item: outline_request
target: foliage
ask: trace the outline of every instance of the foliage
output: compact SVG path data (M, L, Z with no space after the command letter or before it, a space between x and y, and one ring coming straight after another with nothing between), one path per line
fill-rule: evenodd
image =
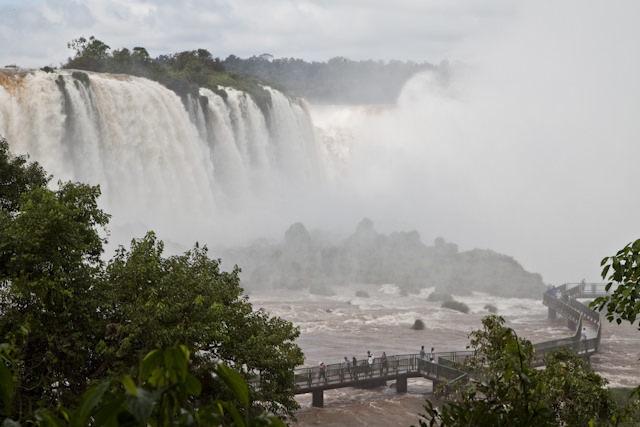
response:
M591 370L586 360L578 357L569 350L565 348L545 355L545 363L546 369L540 371L541 380L545 385L546 398L559 419L564 420L569 425L587 425L592 418L603 420L609 419L613 415L612 409L616 406L606 386L607 381Z
M609 281L606 286L606 290L610 291L614 283L618 284L609 295L595 299L591 306L600 311L606 309L606 316L609 321L615 321L619 324L623 321L627 321L632 324L635 322L640 311L640 266L640 238L634 242L628 244L614 256L604 258L601 263L603 267L602 278Z
M97 207L100 188L77 183L59 183L56 191L43 186L50 180L38 164L28 164L25 157L10 155L6 141L0 141L0 203L3 207L0 216L0 334L15 350L3 353L0 345L0 357L14 380L14 389L0 389L1 414L22 420L38 408L76 407L88 385L132 374L145 355L154 349L181 346L193 350L193 372L204 390L197 400L197 405L209 405L218 396L231 402L234 397L212 374L221 361L233 367L256 386L250 388L251 410L290 415L298 406L293 397L294 367L302 363L302 352L293 341L300 333L292 324L252 308L239 285L238 268L228 273L220 270L220 259L209 259L207 248L197 245L182 255L163 258L163 243L151 232L142 239L133 239L130 251L121 247L106 267L102 259L104 239L101 233L110 217ZM7 379L8 371L0 369L0 379ZM12 405L7 405L7 395L13 395Z
M596 421L600 423L616 422L615 403L610 399L603 379L589 369L585 362L566 350L547 356L545 369L538 370L533 367L534 347L529 341L518 337L513 329L506 327L502 317L491 315L483 319L483 329L470 333L470 346L474 351L474 355L465 361L463 368L470 373L471 383L459 390L459 398L454 402L445 402L438 408L429 400L425 406L426 414L422 415L421 426L431 425L454 426L471 425L522 426L586 425Z
M291 58L273 58L269 55L261 55L244 59L231 55L224 60L224 65L227 70L247 75L252 75L284 87L290 92L319 103L391 104L395 102L406 81L418 72L438 70L436 66L426 63L420 63L393 61L388 62L368 60L364 61L353 61L346 58L334 58L326 62L307 62L301 59Z
M606 296L597 298L589 305L600 311L606 310L606 317L611 323L615 320L617 324L627 321L632 324L636 321L640 312L640 239L629 243L614 256L604 258L601 263L603 269L601 274L603 279L609 280L605 288L610 293ZM640 385L635 389L635 393L640 393Z
M220 383L230 390L239 406L228 400L216 399L210 405L198 406L192 403L201 395L201 385L197 378L189 372L189 352L183 345L150 352L142 361L138 370L139 386L131 376L125 376L118 380L105 380L88 389L74 410L64 407L53 410L42 409L36 412L31 419L25 421L30 424L53 427L93 425L116 426L133 426L140 425L163 426L171 425L192 426L285 426L277 417L269 417L264 413L252 415L249 409L249 387L238 372L220 363L213 370ZM13 384L10 378L2 377L0 383L3 389L10 389ZM14 421L12 425L21 425Z
M94 349L96 337L101 335L104 328L103 318L95 309L99 295L95 292L102 263L101 259L103 239L96 228L105 227L109 217L97 207L96 200L100 192L99 187L70 183L61 184L56 192L40 186L22 193L20 209L14 216L3 214L0 218L0 282L2 286L0 297L0 337L18 337L25 328L29 333L18 343L20 364L13 372L21 379L17 392L21 403L27 405L31 402L47 405L58 401L69 402L75 400L99 363Z
M262 311L254 311L239 286L238 269L230 273L220 272L220 260L208 259L207 248L196 244L193 249L180 256L162 257L163 245L151 232L143 238L132 240L130 252L120 247L107 269L107 281L112 284L111 306L105 309L113 314L114 325L106 339L106 352L114 361L114 368L132 366L149 350L180 343L194 350L194 368L207 387L207 372L218 361L233 364L248 378L258 372L263 381L255 399L264 401L270 411L290 413L298 407L289 392L294 386L293 369L303 362L301 350L292 342L300 332L289 323L269 316Z
M8 141L4 138L0 137L0 212L7 214L13 214L18 211L20 204L20 199L21 195L35 188L47 185L51 178L37 162L28 163L28 156L15 156L10 153Z
M441 307L446 308L447 308L465 313L465 314L469 312L469 307L464 303L458 301L452 300L447 300L442 303Z
M248 93L268 118L267 112L271 106L271 97L269 92L262 87L267 83L256 77L226 72L224 63L218 58L214 58L210 52L205 49L199 49L151 58L145 47L135 47L131 50L124 48L112 50L110 46L92 36L88 39L80 37L67 44L75 53L62 68L125 74L143 77L156 81L170 89L183 98L191 96L194 100L199 98L199 87L208 88L226 98L220 86L231 87Z
M424 322L420 319L417 319L413 322L415 323L412 325L411 329L416 330L424 330L425 326Z

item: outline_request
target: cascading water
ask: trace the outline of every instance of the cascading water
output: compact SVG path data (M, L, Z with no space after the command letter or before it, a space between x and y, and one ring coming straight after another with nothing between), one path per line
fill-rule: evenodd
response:
M72 75L70 71L47 73L40 71L0 71L0 134L8 140L13 153L27 153L57 179L79 181L102 186L101 206L113 216L110 228L118 245L133 237L152 229L181 249L207 237L219 243L234 235L235 241L257 235L265 224L276 220L284 204L325 180L327 166L322 149L318 145L310 118L301 101L292 100L270 88L265 88L271 96L271 108L267 117L247 93L225 87L226 99L207 89L200 89L200 99L189 99L184 104L176 94L157 83L138 77L90 73ZM282 219L285 223L273 224L278 233L293 219Z

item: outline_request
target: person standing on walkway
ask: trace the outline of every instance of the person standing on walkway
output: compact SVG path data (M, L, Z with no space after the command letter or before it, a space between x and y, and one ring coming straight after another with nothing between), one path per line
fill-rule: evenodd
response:
M432 347L429 355L429 359L431 363L433 363L435 359L434 348Z
M368 366L369 376L372 376L372 372L374 363L374 359L375 360L373 355L369 350L368 352Z
M421 347L420 354L420 358L423 359L425 358L426 353L424 349L424 345L422 346Z
M349 375L352 380L353 378L353 376L351 370L351 364L347 357L346 356L344 357L343 368L344 372L347 372ZM343 377L344 379L344 375L343 373Z
M358 370L358 365L357 360L355 356L353 356L352 361L352 366L353 376L356 381L358 378L358 373L357 368Z
M381 376L383 373L383 369L385 372L385 376L388 372L388 362L386 352L383 351L381 358L381 362L380 373Z

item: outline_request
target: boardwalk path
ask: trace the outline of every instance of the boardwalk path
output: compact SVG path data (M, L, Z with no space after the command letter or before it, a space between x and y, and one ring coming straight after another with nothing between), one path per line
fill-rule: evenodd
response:
M472 353L471 351L437 352L435 362L420 358L419 354L406 354L389 356L385 365L378 357L370 367L365 360L360 360L356 368L347 369L341 363L327 365L323 374L318 367L296 369L296 394L312 393L312 406L323 407L323 390L347 387L359 387L364 388L384 385L388 381L396 381L396 392L407 392L407 378L420 377L432 380L434 387L445 382L450 386L456 383L468 381L467 374L454 367ZM603 284L590 284L566 284L556 288L557 296L550 289L543 294L543 304L548 307L550 318L554 318L559 314L567 319L567 326L576 332L568 337L534 344L536 357L535 363L542 365L545 353L566 346L576 353L587 357L596 352L600 342L601 331L600 314L577 300L585 298L591 299L606 295ZM585 340L580 339L583 326L583 322L591 323L596 331L596 335Z

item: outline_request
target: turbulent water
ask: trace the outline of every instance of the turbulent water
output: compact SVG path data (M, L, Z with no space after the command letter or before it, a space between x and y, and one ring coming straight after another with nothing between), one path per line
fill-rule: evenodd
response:
M281 230L293 222L290 218L279 219L280 209L273 211L273 205L296 213L293 204L300 205L306 192L325 181L327 165L322 145L318 144L304 101L289 98L267 87L271 97L271 107L265 114L247 94L225 87L226 99L207 89L201 89L200 99L190 99L183 103L176 94L155 82L130 76L87 73L88 83L73 77L71 71L56 72L0 70L0 135L6 137L14 153L27 153L57 179L72 180L102 185L101 207L113 215L112 230L128 237L153 228L163 239L188 244L207 236L219 241L232 236L236 239L259 234L271 220Z
M425 300L431 289L425 289L421 295L402 296L395 285L335 287L336 295L328 297L310 294L306 291L276 290L250 292L250 298L255 307L262 307L274 314L291 321L301 328L301 336L297 341L305 353L305 366L316 366L321 360L325 363L338 363L345 357L364 359L368 351L379 357L384 350L388 355L395 354L418 353L421 345L440 351L465 350L469 332L481 328L481 318L488 314L486 306L492 304L516 332L534 343L571 335L565 319L560 316L554 320L548 319L547 309L539 299L501 298L483 294L455 298L471 307L469 314L441 308L439 303ZM302 409L297 414L297 425L350 426L380 426L416 424L425 399L433 389L430 381L415 379L410 380L408 394L398 394L390 386L367 390L348 388L324 392L324 408L312 408L310 394L297 397ZM609 386L635 387L640 384L640 332L634 327L626 325L619 326L605 322L599 352L590 358L593 369L609 381ZM427 327L423 331L412 330L411 326L416 319L422 319ZM368 292L369 298L355 297L357 290ZM591 328L590 336L596 332Z

